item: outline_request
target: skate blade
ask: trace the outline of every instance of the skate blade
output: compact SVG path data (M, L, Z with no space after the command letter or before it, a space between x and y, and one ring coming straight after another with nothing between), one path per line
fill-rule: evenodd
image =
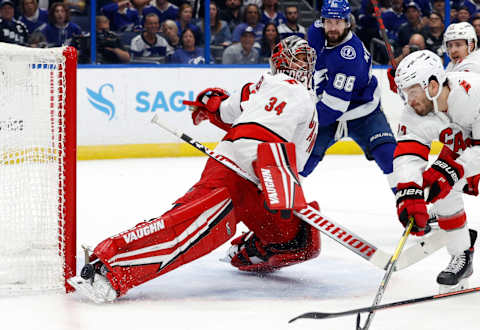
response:
M452 292L462 290L469 288L469 282L468 278L467 278L460 280L458 284L454 285L444 285L440 284L439 287L439 294L443 294Z
M90 280L86 280L80 277L81 276L77 276L66 280L70 285L75 288L78 293L92 301L98 304L101 304L109 302L113 302L117 297L116 293L106 279L100 276L96 276L93 285Z

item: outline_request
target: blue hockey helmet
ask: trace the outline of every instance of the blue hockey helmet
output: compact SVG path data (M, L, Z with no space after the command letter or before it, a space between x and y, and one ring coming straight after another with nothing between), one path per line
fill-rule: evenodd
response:
M349 4L347 0L326 0L323 4L321 10L321 18L327 18L344 19L348 23L350 23L350 16L351 10Z

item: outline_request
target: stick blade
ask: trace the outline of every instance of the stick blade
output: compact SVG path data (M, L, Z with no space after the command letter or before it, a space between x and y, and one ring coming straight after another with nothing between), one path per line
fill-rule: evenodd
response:
M335 313L331 313L313 312L308 312L303 314L302 314L288 321L290 322L287 323L291 323L299 319L325 319L330 318L335 316Z

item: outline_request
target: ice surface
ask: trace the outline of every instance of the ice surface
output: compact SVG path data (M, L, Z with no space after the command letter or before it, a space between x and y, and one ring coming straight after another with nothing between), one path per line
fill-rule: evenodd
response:
M0 298L1 329L83 330L98 329L216 330L313 329L335 330L340 329L355 329L355 316L326 320L300 320L292 324L286 323L290 318L308 311L336 312L371 305L384 272L325 236L322 242L322 253L318 258L262 277L237 271L228 264L218 261L225 255L228 245L223 246L207 256L133 290L113 304L97 305L86 301L76 294ZM184 193L199 177L206 158L181 158L93 161L83 161L78 163L78 241L79 269L84 259L79 244L84 243L94 246L108 236L129 228L139 222L162 214L176 198ZM363 156L328 156L304 183L307 200L317 199L324 213L389 253L393 251L402 233L402 228L396 219L393 194L389 190L386 180L374 163L366 161ZM480 293L469 295L377 312L370 329L382 330L409 329L462 330L480 330ZM447 252L443 249L421 262L393 275L382 302L389 302L429 295L437 293L436 276L449 262ZM465 201L470 227L480 229L480 199L466 196ZM474 264L476 273L472 276L471 286L480 286L480 262L477 254ZM245 229L239 226L236 234Z

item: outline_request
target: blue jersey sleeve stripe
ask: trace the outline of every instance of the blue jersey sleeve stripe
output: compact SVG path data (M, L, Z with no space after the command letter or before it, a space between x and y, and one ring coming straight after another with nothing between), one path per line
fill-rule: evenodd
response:
M350 101L346 101L338 97L328 94L325 90L322 95L322 98L320 102L321 102L330 109L339 111L343 113L347 110L350 103Z

